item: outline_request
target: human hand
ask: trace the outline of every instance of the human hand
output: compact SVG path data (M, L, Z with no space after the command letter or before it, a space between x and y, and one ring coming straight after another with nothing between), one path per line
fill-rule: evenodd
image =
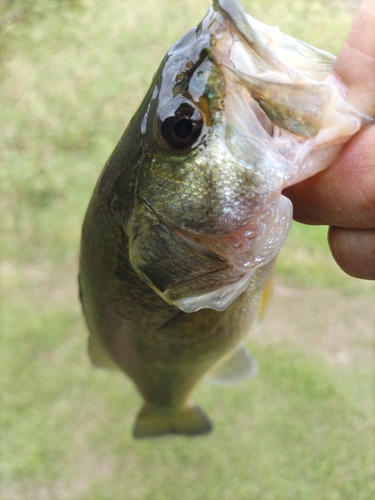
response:
M340 267L348 274L357 278L375 280L375 124L356 134L346 145L338 158L329 168L306 180L285 190L283 194L290 198L294 206L294 219L301 223L318 225L325 224L329 226L328 239L332 254ZM353 23L349 36L333 67L332 77L340 80L347 90L346 98L357 109L371 116L375 116L375 0L364 0Z

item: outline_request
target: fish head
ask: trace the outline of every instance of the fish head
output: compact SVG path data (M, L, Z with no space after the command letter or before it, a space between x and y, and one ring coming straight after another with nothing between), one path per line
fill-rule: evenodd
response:
M316 89L310 79L274 51L266 40L268 33L259 34L236 0L217 0L198 27L191 30L169 50L133 123L140 128L141 156L137 163L133 207L124 227L128 237L130 262L137 273L165 300L186 312L192 312L201 308L226 309L247 286L255 270L273 261L285 241L292 218L291 202L281 194L283 188L296 179L296 159L309 140L314 141L325 119L325 111L332 103L332 89L326 85Z

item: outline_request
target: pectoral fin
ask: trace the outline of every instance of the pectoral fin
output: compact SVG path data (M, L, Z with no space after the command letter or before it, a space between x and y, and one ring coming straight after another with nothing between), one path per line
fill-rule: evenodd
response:
M97 335L90 333L88 344L88 351L89 357L94 366L99 368L103 368L113 370L119 369L114 362L113 362L108 353L103 346Z
M273 279L272 274L265 287L259 305L256 320L252 330L258 333L260 329L264 319L266 311L267 311L270 300L273 290Z
M245 347L241 344L220 360L209 372L206 376L212 382L220 384L229 384L250 378L256 374L257 370L257 364Z
M133 432L134 437L138 438L155 437L167 434L179 434L193 436L207 433L211 431L212 425L208 418L199 407L192 405L177 409L171 408L161 409L145 405L138 415Z

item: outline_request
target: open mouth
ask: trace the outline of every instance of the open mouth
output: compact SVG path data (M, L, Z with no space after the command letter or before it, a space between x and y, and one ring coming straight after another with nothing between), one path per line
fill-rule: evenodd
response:
M254 148L261 147L263 151L268 149L279 164L277 169L283 174L282 188L287 187L315 174L328 166L333 160L344 142L364 124L373 123L374 119L356 110L344 100L343 89L337 87L327 76L336 57L281 33L278 29L269 27L247 15L237 0L215 0L213 9L201 24L211 35L213 57L222 68L226 81L228 102L225 112L228 122L242 134L250 136Z

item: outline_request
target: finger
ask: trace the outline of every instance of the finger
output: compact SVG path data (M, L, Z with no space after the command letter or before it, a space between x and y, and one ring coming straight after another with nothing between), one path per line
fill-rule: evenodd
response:
M332 70L334 75L338 77L347 89L346 100L361 112L373 116L375 115L375 0L364 0L361 5L358 11L344 46L334 64Z
M328 169L321 172L315 176L285 190L283 194L290 198L294 206L294 217L297 221L308 224L322 224L350 228L375 228L375 125L359 132L345 147L340 156Z
M375 280L375 230L345 229L334 227L330 227L328 235L328 239L332 254L342 270L351 276L362 279Z

